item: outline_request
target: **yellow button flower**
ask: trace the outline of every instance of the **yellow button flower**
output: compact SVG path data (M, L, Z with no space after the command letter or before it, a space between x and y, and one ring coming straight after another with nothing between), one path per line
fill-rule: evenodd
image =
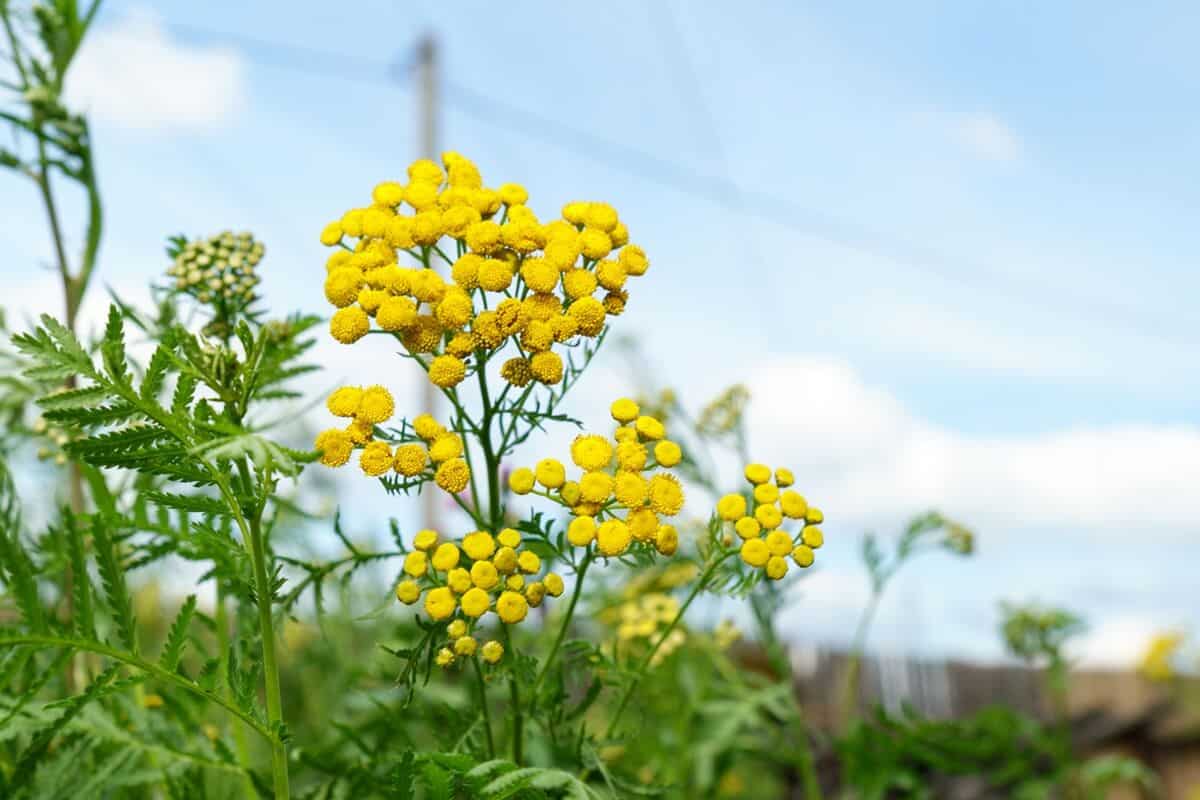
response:
M779 490L776 486L770 483L763 483L754 487L753 495L756 503L761 504L773 504L778 500L780 495Z
M767 560L765 571L768 578L772 580L780 580L787 574L788 568L787 562L784 558L777 556L773 556Z
M792 550L793 546L792 537L784 531L774 530L765 537L765 542L771 555L776 556L787 556Z
M461 604L462 610L465 615L473 618L477 618L481 616L489 610L491 603L490 597L486 591L481 588L476 587L470 589L463 594L461 600Z
M473 561L480 561L490 558L495 551L496 545L492 536L487 531L475 531L465 536L462 541L462 548Z
M639 405L633 400L628 398L619 398L612 403L610 410L611 415L616 422L621 423L629 423L636 420L640 413Z
M499 582L499 575L496 567L492 562L486 561L476 561L472 566L470 572L472 581L476 587L485 590L489 590L495 587Z
M515 494L522 495L528 494L533 489L535 481L535 475L533 471L527 468L522 467L515 470L509 475L509 487Z
M464 567L455 567L448 572L447 577L447 585L457 594L463 594L472 588L472 580L469 572Z
M500 545L505 547L514 548L518 547L522 539L521 534L515 529L510 527L499 530L496 538Z
M722 520L729 521L737 521L745 516L747 508L746 500L744 496L740 494L727 494L718 501L716 509L718 515Z
M781 488L785 488L794 484L794 475L790 470L781 467L776 469L775 476L777 486Z
M407 477L413 477L422 473L428 462L427 454L424 447L416 443L402 444L396 449L394 459L394 468L397 473Z
M608 499L613 489L613 478L605 472L593 471L584 474L579 481L580 495L583 500L590 503L602 503Z
M376 385L365 388L361 396L356 418L374 424L380 424L390 419L395 409L394 400L390 392L383 386Z
M735 523L735 530L742 539L752 539L758 537L762 529L761 525L755 517L744 516Z
M436 545L439 537L436 531L429 529L422 529L413 537L413 546L416 550L427 551Z
M536 380L545 385L555 385L562 381L564 373L564 364L561 357L556 353L551 351L535 352L529 361L531 373Z
M347 386L338 389L331 393L326 402L327 407L331 414L339 417L352 418L357 414L363 395L363 391L360 387L352 386Z
M756 485L765 483L771 479L771 469L765 465L758 463L753 463L746 466L744 472L745 478L752 484Z
M823 512L818 508L811 506L810 505L804 516L806 523L811 525L823 523L824 519Z
M542 459L536 464L535 475L537 482L548 489L555 489L561 487L565 481L565 467L561 462L555 459Z
M462 381L466 373L466 365L462 360L454 356L444 354L434 358L430 364L428 373L430 381L435 385L444 388L452 388Z
M680 446L674 442L664 440L657 443L654 449L655 459L659 465L668 468L676 466L682 459L682 452Z
M447 667L453 664L455 659L453 651L448 648L442 647L438 652L435 658L435 663L440 667Z
M454 612L456 605L456 599L452 591L446 587L438 587L427 592L425 600L425 609L431 618L439 621L450 617Z
M429 458L436 463L440 463L463 455L464 449L462 439L455 433L447 433L441 435L434 440L429 450Z
M435 474L435 483L450 494L458 494L465 490L470 479L470 470L464 460L455 458L442 463L438 468Z
M823 544L824 540L822 531L819 527L813 526L807 526L802 533L802 540L804 544L815 550L820 548Z
M577 436L571 446L571 457L574 463L582 469L588 471L600 470L608 466L612 459L613 452L612 447L608 440L601 436L593 434Z
M658 552L665 556L671 556L675 554L678 548L679 540L678 533L675 527L671 525L663 525L658 528L655 537L655 546Z
M330 331L333 338L343 344L351 344L360 339L367 334L370 328L370 322L367 313L362 309L356 306L350 306L345 308L341 308L332 315L330 323Z
M665 435L665 428L662 422L655 418L647 415L643 415L638 417L635 423L635 427L639 435L643 438L649 440L657 440L662 439Z
M634 439L619 442L616 448L616 459L620 469L632 472L638 472L645 468L648 457L646 446L636 440L636 433L634 432Z
M353 450L353 443L346 432L338 429L327 429L318 435L314 443L314 449L322 451L321 463L330 467L339 467L347 463Z
M649 482L648 495L651 507L658 513L667 516L675 516L681 511L684 503L684 495L681 485L674 475L667 473L660 473L653 476Z
M778 507L771 505L763 505L756 508L754 516L764 529L769 529L777 528L782 522L782 515Z
M804 517L808 510L807 501L803 496L794 491L789 490L783 492L780 497L780 506L784 515L793 519L799 519Z
M815 559L815 554L811 548L803 544L795 547L792 553L792 557L796 564L802 568L806 568L812 565Z
M532 574L538 572L541 566L540 558L536 554L531 551L526 550L521 552L518 557L518 567L523 573Z
M743 561L751 566L758 567L762 567L766 564L770 557L770 553L766 543L762 539L756 538L745 540L740 550L740 554Z
M438 546L431 560L434 568L439 571L445 572L457 566L460 556L460 552L457 546L449 541Z
M466 622L460 619L456 619L449 623L446 630L448 638L455 639L466 635L468 631L468 627Z
M595 537L597 527L594 518L587 516L580 516L573 519L568 526L567 533L568 541L573 545L579 547L584 547L591 543Z
M388 444L380 441L374 441L366 444L360 456L359 466L365 474L372 477L380 476L390 471L393 465L393 455Z
M527 585L524 592L527 601L530 607L535 608L539 607L543 601L546 595L546 588L542 582L534 581Z
M493 640L486 643L481 649L481 656L488 664L495 664L499 662L503 656L504 652L503 645L497 641Z
M419 599L421 592L419 585L414 580L404 580L397 584L395 592L398 600L410 606Z
M564 588L564 583L562 577L552 572L547 574L543 579L547 594L553 597L557 597L563 594Z
M521 621L526 617L529 607L525 597L514 591L503 591L496 602L496 613L504 623L514 624Z
M505 575L510 574L517 569L518 559L516 552L513 548L501 546L496 552L492 561L496 570Z
M414 551L407 554L404 563L403 568L405 573L413 577L418 577L425 574L427 570L427 557L425 552L421 551Z
M641 507L646 499L648 491L648 483L641 475L635 472L621 471L615 476L613 494L618 503L627 508L636 508Z
M596 532L597 545L600 552L606 556L617 556L623 554L628 548L632 539L632 533L629 528L623 521L613 519L601 523Z
M659 519L653 510L649 508L642 508L630 512L627 516L626 523L634 539L638 541L652 541L658 531Z

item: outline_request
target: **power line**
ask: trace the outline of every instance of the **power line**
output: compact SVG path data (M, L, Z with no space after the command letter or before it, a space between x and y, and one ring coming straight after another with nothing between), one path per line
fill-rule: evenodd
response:
M645 181L733 208L796 233L877 258L993 297L1002 296L1021 305L1033 305L1162 340L1170 340L1172 332L1162 330L1162 315L1096 299L1069 296L996 269L958 259L905 240L844 221L762 191L744 189L729 178L706 173L583 128L496 99L457 81L442 77L443 98L448 106L489 126L504 128L619 170ZM409 71L407 63L389 63L186 25L171 24L171 29L192 39L240 46L246 58L264 66L304 72L317 77L367 81L401 89ZM982 287L979 277L991 284Z

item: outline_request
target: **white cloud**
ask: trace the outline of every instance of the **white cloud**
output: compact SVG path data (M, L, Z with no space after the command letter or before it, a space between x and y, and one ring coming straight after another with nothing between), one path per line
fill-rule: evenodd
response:
M1137 531L1137 536L1195 532L1195 520L1200 518L1200 497L1191 489L1192 477L1200 471L1200 429L1183 425L1119 425L1073 429L1035 435L997 437L959 433L915 416L885 389L869 385L844 361L817 357L778 357L757 365L748 381L755 400L750 414L756 458L794 466L814 499L824 506L839 509L838 517L864 522L892 519L933 505L981 527L1071 526L1091 531Z
M1021 153L1021 142L1015 131L995 115L984 112L977 112L953 115L953 134L958 143L976 156L990 161L1009 162L1017 160Z
M1157 622L1146 617L1125 615L1110 618L1097 625L1068 647L1070 656L1083 666L1095 668L1131 668L1136 664L1155 635L1165 630L1161 620Z
M147 11L138 11L107 27L99 28L89 35L69 74L66 90L70 102L89 111L96 119L123 127L150 131L212 129L229 120L244 103L244 71L242 59L235 50L224 47L194 47L172 39L160 19Z

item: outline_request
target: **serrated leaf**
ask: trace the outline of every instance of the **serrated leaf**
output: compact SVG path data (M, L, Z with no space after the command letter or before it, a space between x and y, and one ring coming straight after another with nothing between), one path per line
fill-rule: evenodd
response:
M97 563L109 608L123 643L133 653L138 652L135 621L130 597L125 579L125 574L103 515L93 515L92 520L92 529Z
M231 511L225 504L215 498L205 495L188 495L156 491L152 491L142 494L149 502L192 513L197 513L220 516L231 516Z
M188 595L169 631L160 660L160 665L167 670L174 671L177 667L188 638L190 623L196 608L196 595Z

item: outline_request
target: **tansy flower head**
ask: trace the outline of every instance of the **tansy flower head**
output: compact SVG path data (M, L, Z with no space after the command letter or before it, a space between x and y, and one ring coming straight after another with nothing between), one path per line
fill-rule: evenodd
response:
M746 466L744 474L752 488L750 492L754 505L752 511L748 506L746 494L730 494L723 496L716 505L716 516L724 526L732 524L734 531L741 540L740 555L743 562L754 568L761 568L769 580L781 580L789 570L786 558L790 555L797 567L806 568L814 563L814 553L824 542L823 532L815 526L814 519L824 520L819 510L815 516L803 496L790 489L780 490L793 484L795 478L789 470L782 468L773 471L766 465L754 463ZM722 532L719 537L723 546L730 547L731 539L727 533ZM799 528L788 530L792 520L800 521Z

